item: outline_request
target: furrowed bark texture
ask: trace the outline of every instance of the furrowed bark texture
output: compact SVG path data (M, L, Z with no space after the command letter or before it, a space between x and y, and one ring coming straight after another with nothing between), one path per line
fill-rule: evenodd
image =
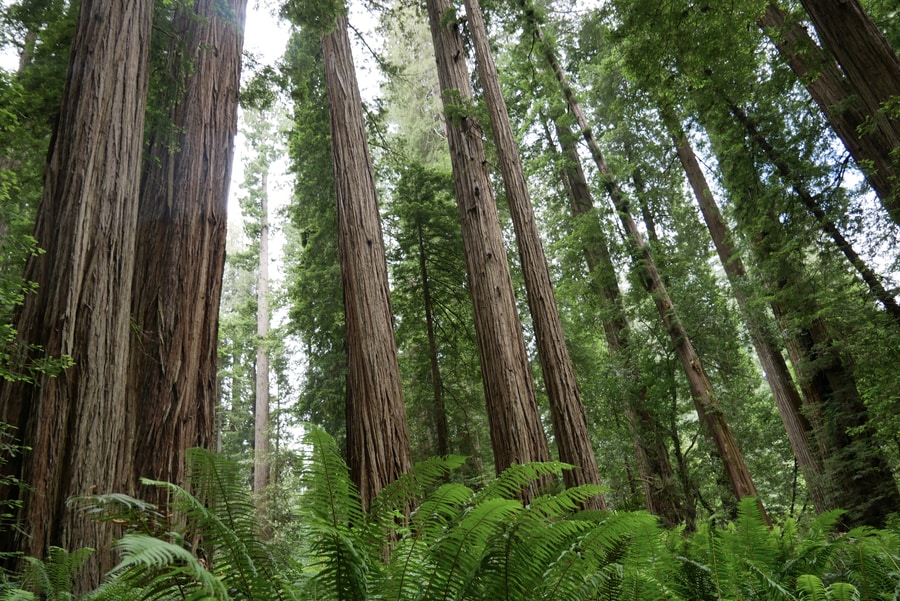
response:
M808 418L803 414L803 403L781 353L754 315L746 289L747 274L741 257L732 242L729 231L688 139L686 134L677 123L673 115L668 115L667 123L673 142L722 264L731 285L734 296L743 315L753 344L780 415L793 451L805 479L813 503L818 513L833 508L828 505L824 488L822 459L815 450L814 433Z
M629 203L608 166L565 73L556 57L554 49L547 43L533 10L529 10L526 0L521 0L526 16L538 39L544 56L557 79L570 111L574 116L611 199L625 232L626 239L642 284L656 304L659 314L685 372L698 415L707 435L715 445L726 472L733 493L738 500L750 496L759 498L757 491L727 420L722 412L701 362L681 322L653 259L631 214ZM759 507L768 522L769 519L760 501Z
M804 27L776 4L770 3L758 23L772 38L781 55L801 80L856 163L866 175L867 180L893 216L894 220L898 219L897 200L891 200L898 175L897 157L891 157L891 151L900 145L900 123L896 118L891 119L875 105L858 95L832 56L815 42Z
M445 16L453 13L449 0L428 0L427 5L446 118L446 125L461 223L469 286L473 301L476 333L483 376L495 466L498 473L513 463L549 460L549 455L536 401L521 326L517 312L511 278L501 234L499 219L488 174L480 126L471 115L473 95L466 64L466 53L457 21L444 22ZM526 491L526 497L535 491Z
M141 188L132 312L134 321L128 396L136 422L135 475L183 484L186 448L214 446L218 312L225 255L227 197L237 122L237 108L246 0L196 0L193 9L180 9L172 26L183 38L173 41L172 53L180 41L184 46L183 65L176 59L172 74L174 81L184 81L184 95L174 104L170 117L177 134L174 147L164 134L152 136L146 153ZM146 490L158 504L166 501L163 491Z
M518 145L513 134L495 63L489 46L485 25L477 0L466 0L465 4L483 91L486 100L506 194L514 226L519 254L543 377L549 400L551 414L560 460L575 465L576 469L564 471L564 481L567 487L589 484L600 485L600 477L574 369L567 348L553 288L519 154ZM607 509L603 495L597 495L585 505L593 509Z
M148 0L83 0L78 17L59 121L48 162L44 194L38 214L34 235L47 253L30 259L25 278L40 284L37 293L28 296L16 321L21 343L41 345L49 356L70 355L76 364L55 379L38 375L34 384L4 382L2 390L2 418L16 426L31 451L25 454L20 477L33 487L22 495L21 521L26 536L6 541L25 554L44 559L50 544L72 550L85 546L100 548L76 582L76 590L83 591L98 584L104 571L113 565L111 526L82 518L65 506L67 497L126 490L131 474L131 456L128 441L134 436L127 426L126 380L134 242L147 85L152 2Z
M658 419L647 407L647 387L641 383L640 369L631 353L629 338L630 325L626 316L614 265L609 250L609 241L599 226L590 229L595 235L585 241L584 253L592 282L597 286L607 305L602 320L605 336L611 357L621 365L624 372L620 380L624 393L624 412L630 429L647 510L660 518L665 525L673 527L684 521L691 524L693 518L681 500L665 441L664 430ZM572 201L572 214L575 219L596 218L593 205L593 200L575 143L575 136L568 126L557 122L556 130L565 162L560 172L565 187Z
M861 125L864 130L872 129L869 120L873 121L879 137L877 149L882 162L890 165L884 168L888 189L883 197L880 193L883 203L895 222L900 224L900 195L896 190L900 157L896 150L900 145L900 119L897 102L900 97L900 59L858 0L801 0L824 46L837 60L853 92L862 102L865 120Z
M368 508L372 500L382 488L411 468L411 454L393 330L386 261L373 173L369 156L361 100L352 59L346 16L337 18L336 30L324 36L322 42L330 117L339 227L339 249L344 296L348 366L347 393L347 443L351 475L360 492L364 508Z

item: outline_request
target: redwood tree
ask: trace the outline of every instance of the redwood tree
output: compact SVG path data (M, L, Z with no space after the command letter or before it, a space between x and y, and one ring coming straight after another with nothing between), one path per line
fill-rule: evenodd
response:
M52 544L69 550L87 546L101 549L81 575L77 588L84 590L99 583L102 573L113 565L110 524L84 519L65 505L68 497L126 490L131 479L134 436L133 423L129 423L126 382L135 238L153 3L149 0L82 0L77 23L59 120L48 160L44 192L35 227L35 236L46 252L29 260L25 277L39 284L37 292L27 297L16 321L22 345L39 344L50 356L71 355L75 365L55 379L38 375L33 383L4 382L0 394L0 419L16 425L30 452L25 454L20 477L32 487L22 491L20 517L23 532L4 546L43 559Z
M560 460L577 467L564 473L565 484L570 487L586 484L600 485L600 478L590 437L584 408L563 332L549 270L537 227L516 141L514 137L478 0L465 0L468 22L472 35L480 78L488 110L506 195L512 218L543 377L547 392ZM590 500L590 506L605 510L606 504L602 495Z
M322 38L325 79L330 112L333 162L337 196L340 261L344 298L348 368L346 406L348 463L365 509L383 487L411 468L411 456L393 328L385 253L372 166L369 154L361 99L351 54L347 17L341 14L336 20L335 29Z
M226 11L221 0L195 0L192 7L178 7L172 19L172 30L180 35L169 40L170 69L166 76L177 87L183 84L183 95L172 99L167 115L170 127L154 127L146 150L141 184L133 299L131 307L133 324L127 397L137 426L135 476L177 482L184 480L184 451L193 446L210 447L214 444L214 417L217 389L216 372L218 313L225 256L227 198L237 121L237 107L246 0L228 0ZM162 495L153 499L164 503Z
M476 333L484 384L495 466L498 472L515 463L549 460L549 455L537 405L521 325L519 319L496 206L486 164L481 128L473 113L472 102L473 95L466 60L460 22L452 18L453 8L449 0L427 0L427 7L446 118L446 126L461 224L469 287L474 309Z

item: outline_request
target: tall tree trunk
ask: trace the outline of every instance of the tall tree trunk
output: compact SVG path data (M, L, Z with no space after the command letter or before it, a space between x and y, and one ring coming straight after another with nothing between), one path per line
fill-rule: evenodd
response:
M642 285L652 297L686 375L697 413L708 437L714 443L725 470L732 492L738 500L748 496L759 498L756 489L733 434L713 392L711 385L700 360L681 322L653 259L631 214L629 204L606 161L553 49L547 42L533 11L528 8L527 0L520 0L529 22L540 42L543 54L555 75L567 102L568 107L575 118L625 231L625 235ZM761 502L758 500L761 511L768 518Z
M890 201L900 171L896 160L891 158L891 151L900 145L900 125L896 118L892 119L876 105L869 105L857 94L834 59L815 42L804 27L776 4L769 3L758 23L772 38L781 55L801 80L860 169L865 173L867 180L897 222L899 214L896 208L896 200Z
M446 118L446 125L461 225L469 286L474 308L476 334L483 377L495 467L498 473L514 463L549 460L549 455L537 405L522 330L517 311L497 210L487 169L480 125L472 115L472 91L466 63L466 52L460 30L460 22L445 19L452 11L450 0L426 0ZM525 491L526 498L535 491Z
M900 118L897 114L896 103L900 97L900 60L882 33L862 7L858 0L800 0L809 16L823 45L837 60L853 92L862 102L866 119L861 125L868 130L870 121L877 121L877 127L887 136L879 145L880 155L891 163L885 174L889 188L881 200L895 222L900 224L900 194L896 193L897 178L900 173L895 149L900 145Z
M340 261L343 287L348 358L347 396L347 445L351 475L359 490L365 509L383 487L411 468L411 453L393 329L385 253L373 172L368 150L361 100L352 58L346 16L339 16L333 31L322 38L325 77L331 122L332 149L337 198Z
M269 364L268 345L269 323L268 294L269 275L268 270L269 254L268 189L268 167L260 174L260 196L261 208L259 249L257 279L257 327L255 385L253 492L260 495L269 483L270 477L269 436Z
M427 267L423 226L421 221L417 222L417 241L418 245L420 274L422 281L423 300L425 313L431 376L434 399L433 415L435 431L437 440L437 451L440 456L446 456L449 452L449 443L448 424L444 401L442 380L438 354L437 341L433 302L431 294L431 284Z
M210 448L214 443L218 314L225 258L226 212L235 134L246 0L228 0L226 12L220 0L196 0L192 8L178 8L172 25L175 32L183 32L183 40L172 40L171 50L177 57L178 47L183 48L183 60L174 60L173 81L184 82L183 96L174 103L169 116L176 135L175 144L166 132L152 132L145 156L141 186L132 310L133 342L129 365L129 400L137 427L135 446L135 476L184 483L185 450L196 446ZM156 503L166 503L165 491L145 490Z
M734 245L728 229L687 136L672 113L664 117L678 155L711 236L718 255L731 285L733 294L744 317L745 323L788 436L793 452L804 475L813 504L818 512L833 508L828 506L824 489L822 459L814 449L814 435L811 424L803 412L802 401L781 352L767 334L761 322L761 316L755 315L747 291L747 274L742 259Z
M640 369L630 349L630 329L609 248L609 242L599 226L588 231L597 233L585 242L584 252L591 279L599 288L608 308L602 319L605 336L611 357L625 367L621 381L625 399L624 410L632 437L647 510L660 518L665 525L673 527L683 521L691 524L693 517L683 503L677 487L666 444L664 429L657 418L647 407L647 387L641 383ZM569 127L556 120L556 133L562 149L564 164L560 171L561 178L572 202L572 215L576 220L595 217L592 194L588 185L575 144L575 136ZM548 133L548 140L552 145L552 139Z
M551 414L560 460L577 467L564 473L566 487L588 484L600 485L600 477L574 369L567 348L553 288L519 154L518 146L513 134L478 0L465 0L469 28L472 36L482 88L486 101L507 198L513 223L543 377L549 400ZM586 503L589 508L606 509L605 497L599 495Z
M127 490L131 477L133 451L128 443L134 434L127 419L126 361L129 343L131 291L140 168L148 75L149 41L152 22L152 1L82 0L78 18L60 116L49 157L43 198L38 213L34 236L46 251L28 261L25 278L40 285L36 293L27 296L16 321L21 345L40 345L48 356L71 355L75 365L56 378L38 374L33 383L4 381L0 395L0 418L16 426L30 450L24 457L20 478L32 487L22 492L19 516L24 531L3 547L43 559L51 545L71 550L86 546L99 549L79 578L76 589L82 591L99 584L102 574L113 565L111 524L96 522L68 509L65 501L72 496Z

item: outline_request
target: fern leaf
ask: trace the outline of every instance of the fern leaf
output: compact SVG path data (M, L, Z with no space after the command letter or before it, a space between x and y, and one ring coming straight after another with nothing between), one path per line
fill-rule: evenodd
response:
M825 587L821 579L817 576L810 574L804 574L797 578L797 588L800 593L800 599L803 601L827 601L828 595Z

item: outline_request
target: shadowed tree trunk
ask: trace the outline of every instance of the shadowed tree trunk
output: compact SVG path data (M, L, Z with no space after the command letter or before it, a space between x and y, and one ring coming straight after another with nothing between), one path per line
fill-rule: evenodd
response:
M153 131L145 154L140 201L132 311L133 341L129 367L129 402L133 404L138 435L135 444L135 476L184 483L185 450L196 446L210 448L214 443L218 314L225 257L227 198L237 121L237 108L246 0L196 0L191 7L177 8L172 27L182 37L171 41L170 51L173 55L171 78L175 82L184 82L183 97L175 99L169 114L174 142L165 131ZM155 488L144 490L155 503L166 503L165 492Z
M600 227L588 229L596 234L585 241L584 253L591 278L606 302L607 308L602 320L605 336L611 357L624 367L624 375L619 379L624 389L624 412L630 429L647 510L660 518L665 525L673 527L684 521L692 528L693 514L683 503L677 487L666 444L664 429L657 418L646 406L647 387L641 383L640 370L630 348L630 327L625 312L613 262L609 250L609 243ZM557 137L562 148L564 164L560 171L561 178L572 202L572 214L575 219L596 219L591 192L586 179L575 144L575 136L569 127L556 121ZM546 138L552 143L549 131Z
M892 120L882 111L873 110L858 96L834 59L815 42L804 27L776 4L770 3L758 23L772 38L781 55L801 80L860 169L866 174L867 180L887 208L891 198L898 174L898 163L891 156L891 151L900 144L900 127L896 119ZM894 208L891 215L897 220L898 212Z
M537 405L520 321L518 315L498 215L488 174L480 126L472 114L472 93L459 21L445 19L453 11L449 0L427 0L427 6L446 118L446 125L461 225L469 286L473 301L476 334L483 376L495 466L498 473L513 463L549 460L549 455ZM526 498L535 492L525 491Z
M549 400L552 420L560 460L577 467L564 473L566 487L588 484L600 485L600 479L579 389L564 337L548 266L537 227L516 141L513 134L478 0L465 0L468 23L472 35L481 83L486 101L507 198L512 218L543 377ZM586 503L587 508L606 509L605 497L598 495Z
M339 16L333 31L322 38L325 77L331 122L332 151L337 197L340 260L344 297L348 367L346 405L348 462L365 510L382 488L411 468L411 454L393 329L385 253L373 172L369 155L361 100L352 58L346 16Z
M34 383L4 382L0 394L0 418L18 427L24 443L32 449L24 455L20 478L33 487L22 491L20 517L24 532L3 542L4 548L44 559L51 544L70 550L88 546L99 549L77 580L76 592L98 585L103 573L113 565L111 525L80 516L66 507L68 497L127 490L132 479L133 427L128 421L126 381L135 236L148 74L149 43L152 20L151 0L82 0L75 32L60 116L48 161L43 199L39 208L34 236L46 252L29 260L24 278L39 283L37 293L27 295L15 322L21 344L40 345L49 356L70 355L75 365L55 379L38 374Z

